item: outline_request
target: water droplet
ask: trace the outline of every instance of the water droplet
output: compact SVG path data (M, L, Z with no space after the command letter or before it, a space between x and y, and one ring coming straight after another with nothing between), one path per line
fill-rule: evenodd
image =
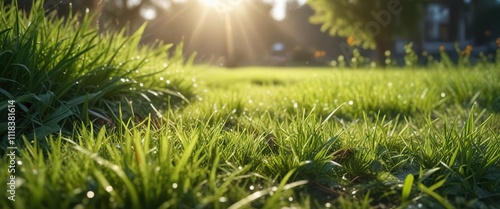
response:
M173 190L174 189L178 188L178 184L177 183L173 183L172 186Z
M166 80L166 83L169 84L172 82L170 80Z
M354 103L352 100L348 102L349 105L353 105Z
M252 184L249 188L249 189L253 191L255 188Z
M294 108L298 108L298 104L296 103L294 103L293 106Z
M93 198L95 195L93 191L88 191L86 195L88 198Z
M443 91L440 95L440 96L444 98L446 95Z
M114 189L113 188L112 186L108 186L104 189L108 192L110 192Z
M219 202L226 202L229 200L225 197L220 197L219 200Z
M325 207L330 208L331 207L331 203L327 203L326 202Z
M17 161L18 166L19 165L22 165L22 161Z
M291 203L294 199L293 197L289 197L288 199Z

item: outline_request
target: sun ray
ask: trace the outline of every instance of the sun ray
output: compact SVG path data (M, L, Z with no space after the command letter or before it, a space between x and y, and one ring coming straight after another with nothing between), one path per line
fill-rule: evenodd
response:
M248 51L249 55L251 59L255 59L255 54L254 49L252 46L252 44L249 37L249 33L247 33L245 26L249 24L246 24L243 19L247 16L243 15L235 18L235 19L237 22L237 24L239 31L242 35L245 47Z
M203 27L203 25L205 22L207 18L208 10L206 9L204 9L202 13L201 17L198 22L194 28L190 42L188 43L188 47L194 45L198 39Z
M225 20L226 38L226 45L227 49L228 57L230 57L234 56L234 44L233 33L232 28L231 19L227 17L227 13L225 16Z

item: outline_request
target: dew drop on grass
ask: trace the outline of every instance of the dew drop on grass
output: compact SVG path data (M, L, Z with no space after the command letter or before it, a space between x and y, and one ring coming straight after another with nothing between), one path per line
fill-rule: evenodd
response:
M177 183L173 183L172 186L173 190L174 189L178 188L178 184Z
M272 186L272 191L275 192L276 192L278 188L275 186L273 188Z
M444 98L446 95L443 91L440 95L440 96Z
M93 198L95 195L93 191L88 191L86 195L89 199Z
M166 80L166 83L169 84L172 82L170 80Z
M22 161L17 161L18 166L19 165L22 165Z
M330 208L331 207L331 203L326 203L325 206L326 208Z
M353 105L354 103L352 100L348 102L349 105Z
M293 107L296 108L298 108L298 104L295 102L294 104L293 102Z
M219 202L226 202L229 200L225 197L220 197L219 200Z
M159 81L163 81L164 79L165 78L161 76L159 79L161 80Z
M104 189L108 192L109 192L113 191L113 187L112 186L108 186Z
M252 184L249 188L252 192L255 188Z
M291 203L294 199L293 197L289 197L288 199Z

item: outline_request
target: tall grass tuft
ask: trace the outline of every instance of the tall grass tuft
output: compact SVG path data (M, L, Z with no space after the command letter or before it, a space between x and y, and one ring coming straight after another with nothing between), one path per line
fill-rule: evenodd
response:
M192 85L178 75L180 66L186 64L182 58L182 51L179 47L171 57L167 54L172 45L159 42L153 46L145 46L140 43L142 33L145 27L140 28L130 36L125 36L125 29L118 33L101 33L95 24L95 16L88 14L77 14L61 19L46 13L39 1L29 13L18 11L16 1L10 5L0 4L0 77L0 114L5 115L8 100L15 100L18 108L17 134L40 138L61 131L65 134L69 134L74 121L83 121L85 125L94 122L101 124L115 124L119 106L122 104L125 115L144 118L150 113L156 114L170 104L174 105L187 100L192 94ZM7 123L0 123L0 133L6 132ZM136 112L126 111L133 108Z

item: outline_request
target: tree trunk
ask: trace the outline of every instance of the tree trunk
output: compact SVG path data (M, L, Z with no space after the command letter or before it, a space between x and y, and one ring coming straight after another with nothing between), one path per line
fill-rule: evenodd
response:
M393 41L389 35L384 33L382 33L375 37L374 38L376 46L375 55L375 61L377 64L377 66L386 67L387 65L385 62L386 57L385 54L386 51L390 51L392 56L393 53L394 55L393 48L394 45Z

